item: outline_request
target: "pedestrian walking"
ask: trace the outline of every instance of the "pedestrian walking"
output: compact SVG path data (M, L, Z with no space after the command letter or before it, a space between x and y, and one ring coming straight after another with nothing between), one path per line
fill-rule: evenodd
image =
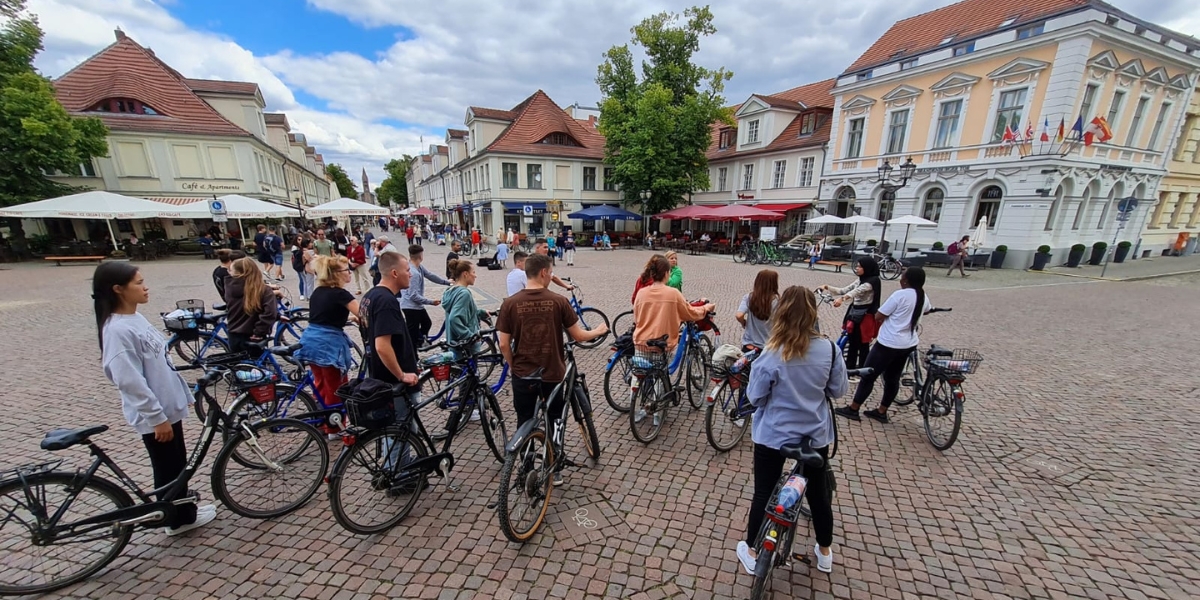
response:
M497 247L495 259L502 269L504 268L509 254L509 246L505 243L499 243Z
M970 277L965 272L964 263L967 256L970 239L968 235L964 235L959 241L951 243L947 251L948 255L952 261L946 276L950 277L956 266L959 270L962 277Z
M526 287L527 280L527 276L525 272L525 265L528 254L522 251L518 251L513 254L514 264L514 269L506 276L506 284L507 298L515 295Z
M346 256L348 260L348 265L351 270L358 295L361 295L372 286L369 282L371 281L371 277L368 271L368 262L365 249L359 242L359 238L351 236L349 240Z
M564 257L567 263L567 266L573 266L576 248L576 246L573 231L567 234L563 244L564 252Z
M415 349L419 350L426 345L432 322L425 308L427 306L439 306L442 301L426 298L424 294L425 279L446 287L452 283L423 267L423 247L412 245L409 249L409 284L400 297L400 307L408 327L409 337L416 344Z
M322 229L318 229L316 232L316 238L312 244L314 250L317 255L331 257L334 255L333 248L334 247L333 243L326 238L326 232Z

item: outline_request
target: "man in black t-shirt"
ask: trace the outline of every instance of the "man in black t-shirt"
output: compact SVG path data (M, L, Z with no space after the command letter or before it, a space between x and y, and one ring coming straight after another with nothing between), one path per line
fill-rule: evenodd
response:
M455 240L451 245L451 249L446 258L446 279L453 279L450 270L450 261L460 258L459 253L461 250L461 243Z
M369 357L368 364L369 373L372 378L394 384L404 383L409 394L417 392L418 367L415 349L409 338L408 329L396 295L408 288L410 279L408 259L397 252L385 252L380 255L378 265L381 276L380 284L365 294L359 302L359 316Z
M220 249L215 253L220 263L214 270L212 275L214 284L221 300L220 304L225 304L225 281L230 275L229 268L234 260L233 255L233 251L228 249Z

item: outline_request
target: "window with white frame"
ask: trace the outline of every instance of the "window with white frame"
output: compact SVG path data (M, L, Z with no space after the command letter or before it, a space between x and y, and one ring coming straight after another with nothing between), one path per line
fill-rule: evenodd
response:
M502 187L507 188L518 188L518 167L517 163L510 163L506 162L502 164Z
M1095 96L1098 91L1098 85L1094 84L1088 84L1085 87L1079 113L1085 122L1090 122L1092 116L1091 113L1094 104Z
M798 185L800 187L811 187L813 179L815 162L815 158L811 157L801 158Z
M883 222L891 219L895 203L895 192L882 191L881 193L878 213L876 218Z
M987 217L988 228L994 228L1003 196L1002 190L997 186L988 186L981 192L976 211L972 224L977 224L981 218Z
M858 158L861 154L865 121L864 116L850 120L848 133L846 158Z
M1141 97L1138 101L1130 125L1125 144L1126 146L1131 147L1135 146L1139 132L1141 123L1145 115L1150 99L1147 97Z
M928 220L936 222L940 220L944 199L944 191L938 188L934 188L926 192L924 199L922 210L922 217Z
M759 120L755 119L750 121L747 126L747 144L756 143L759 141Z
M918 63L918 58L913 58L901 62L899 68L902 71L911 69L916 67Z
M1172 104L1169 102L1163 102L1157 117L1152 129L1147 146L1147 150L1157 150L1159 140L1165 121L1171 110Z
M905 140L908 122L909 109L895 111L891 113L888 133L887 154L896 154L904 151Z
M1125 96L1125 92L1121 90L1115 90L1107 117L1108 124L1111 130L1115 130L1118 126L1120 116Z
M727 191L727 183L728 167L722 167L718 169L718 191Z
M1015 131L1020 131L1021 123L1024 113L1027 88L1003 91L1000 95L993 132L992 141L997 142L1003 139L1006 129L1010 127Z
M975 51L975 46L974 41L969 43L957 46L953 48L953 55L954 57L965 55Z
M786 160L775 160L773 166L773 175L772 188L778 189L785 187L786 164Z
M935 149L948 148L954 144L956 135L959 125L963 102L961 99L941 103L939 110L934 147Z
M618 188L615 179L615 168L604 168L603 173L604 180L603 183L603 187L604 191L614 191Z
M810 135L815 131L816 127L817 116L816 113L807 113L801 117L800 135Z
M742 188L742 190L749 190L753 189L754 164L748 164L744 166Z

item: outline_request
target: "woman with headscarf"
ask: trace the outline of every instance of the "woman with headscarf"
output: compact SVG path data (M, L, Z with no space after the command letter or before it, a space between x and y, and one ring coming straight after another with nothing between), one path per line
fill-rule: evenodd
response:
M823 285L819 288L839 296L834 302L834 307L839 307L848 300L852 302L844 318L843 326L849 333L846 356L847 369L858 369L864 365L876 330L874 316L880 305L881 295L881 286L878 263L872 257L862 257L856 262L855 271L858 277L847 286L839 288Z

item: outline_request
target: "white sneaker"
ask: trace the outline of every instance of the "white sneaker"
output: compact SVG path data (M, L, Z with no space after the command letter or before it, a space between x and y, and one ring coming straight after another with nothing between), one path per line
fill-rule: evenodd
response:
M469 418L470 422L478 422L481 420L480 413L477 407L471 414Z
M305 296L304 295L302 295L298 297L300 301L305 301L307 300Z
M814 552L816 555L817 562L816 562L818 570L825 573L832 573L833 557L832 549L830 547L830 553L827 555L821 553L819 545L814 545Z
M748 545L745 541L739 541L737 545L736 552L738 558L747 574L754 575L756 570L756 558L750 555L750 549Z
M192 523L174 528L166 528L166 534L170 536L175 536L203 526L214 520L216 516L216 508L212 505L204 505L197 508L196 520Z
M637 410L634 421L640 423L645 419L646 413L644 410Z
M564 484L564 477L561 471L557 471L553 473L552 482L551 482L553 486L560 486Z

